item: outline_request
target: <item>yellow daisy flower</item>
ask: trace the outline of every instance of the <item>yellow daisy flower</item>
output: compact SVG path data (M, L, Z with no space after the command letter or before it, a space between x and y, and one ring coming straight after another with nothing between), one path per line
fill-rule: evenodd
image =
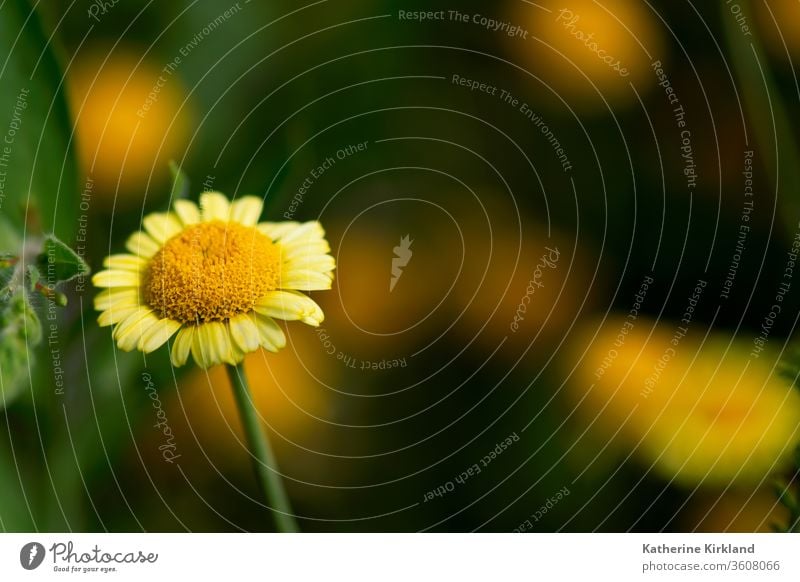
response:
M286 337L274 319L297 320L316 327L325 319L322 310L312 299L300 292L331 289L335 263L319 222L258 222L263 208L262 200L252 195L230 202L223 194L212 192L201 195L199 205L187 200L176 200L171 212L149 214L143 221L144 230L134 233L125 244L130 254L111 255L104 260L105 269L93 277L94 286L105 288L95 299L95 308L102 312L97 320L101 326L114 325L113 336L119 348L126 351L137 349L147 353L156 350L173 337L171 359L174 366L183 366L190 354L203 369L221 363L235 365L241 362L246 354L260 348L276 351L285 346Z

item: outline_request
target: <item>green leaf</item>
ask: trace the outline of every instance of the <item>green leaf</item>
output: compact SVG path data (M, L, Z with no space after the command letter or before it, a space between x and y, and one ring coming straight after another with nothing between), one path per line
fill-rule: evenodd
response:
M0 120L0 173L0 213L4 224L0 224L0 243L11 235L2 232L8 227L19 234L26 223L29 231L54 232L63 239L70 240L77 228L77 171L74 153L70 144L71 124L66 101L62 72L38 15L27 0L7 0L0 4ZM0 244L0 251L13 249L6 244Z
M48 285L53 287L56 283L69 281L77 277L88 275L90 271L88 266L82 258L68 246L53 235L48 235L45 239L42 253L38 256L37 263L39 271Z
M0 410L12 403L26 385L27 373L27 357L25 341L13 336L0 335Z
M189 195L190 181L187 176L174 160L170 160L169 165L173 180L173 184L171 192L171 201L188 198Z
M33 356L31 349L41 341L42 335L41 325L38 317L28 302L21 289L10 300L0 311L0 409L10 404L22 391L28 384L28 367Z

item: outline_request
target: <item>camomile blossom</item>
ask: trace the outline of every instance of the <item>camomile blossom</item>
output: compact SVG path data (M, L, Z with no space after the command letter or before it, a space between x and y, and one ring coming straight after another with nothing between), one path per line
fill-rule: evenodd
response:
M285 346L286 337L274 319L295 320L317 327L324 319L323 310L304 292L331 289L335 263L319 222L259 222L264 204L258 197L246 196L231 202L222 194L213 192L201 195L199 205L187 200L176 200L171 212L150 214L143 219L143 230L133 234L126 242L127 253L108 256L104 262L105 269L93 277L93 285L105 289L94 299L101 326L114 326L113 336L119 348L126 351L153 352L172 338L171 359L175 366L185 365L190 354L198 365L205 368L218 364L238 365L246 354L261 348L276 351Z

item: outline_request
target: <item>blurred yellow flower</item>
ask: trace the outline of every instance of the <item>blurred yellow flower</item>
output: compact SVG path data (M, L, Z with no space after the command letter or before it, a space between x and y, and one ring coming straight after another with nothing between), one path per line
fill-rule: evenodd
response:
M592 0L566 0L549 10L521 1L514 19L530 30L531 37L527 41L509 40L527 61L527 68L563 98L572 107L605 108L604 99L613 105L636 102L636 95L629 85L634 85L640 94L655 85L656 77L650 69L651 61L665 60L664 41L660 24L653 12L646 4L634 2L609 2L599 3Z
M800 395L778 374L775 355L765 351L756 359L750 359L749 346L725 336L711 334L704 340L700 323L684 338L679 330L681 324L655 323L640 317L635 320L613 316L599 326L587 325L574 347L573 356L579 363L573 376L572 396L577 399L586 419L609 438L618 434L617 445L638 455L639 459L665 478L687 485L715 485L737 482L759 483L768 475L783 468L797 440L800 417Z
M131 48L116 48L99 46L79 55L67 73L67 87L75 123L75 133L78 156L85 173L94 180L96 200L102 204L131 205L141 202L141 193L157 179L167 179L167 161L183 152L190 133L192 111L179 76L165 73L162 67Z
M298 291L331 289L335 263L319 222L258 223L263 206L259 198L247 195L231 203L221 193L205 193L200 198L200 207L187 200L176 200L173 212L151 214L143 219L144 230L133 234L127 241L128 254L111 255L103 261L106 269L93 276L93 284L104 289L95 299L95 308L102 312L98 319L100 326L115 325L113 334L119 348L128 351L138 349L146 353L156 350L177 333L171 353L174 366L182 366L191 354L197 364L204 368L223 363L234 365L240 363L246 354L262 347L275 352L286 344L285 335L274 319L297 320L317 327L324 319L322 311L312 299Z

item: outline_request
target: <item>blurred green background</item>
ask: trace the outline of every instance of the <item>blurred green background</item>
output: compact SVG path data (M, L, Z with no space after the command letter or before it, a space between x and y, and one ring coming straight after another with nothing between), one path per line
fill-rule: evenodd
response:
M744 21L722 3L514 0L457 3L467 22L451 15L452 3L384 0L270 1L35 3L13 0L0 6L1 133L10 128L21 89L29 89L0 204L0 241L10 257L23 241L53 229L97 271L105 254L119 251L144 214L169 207L171 159L190 177L192 197L205 189L264 197L267 220L321 220L338 264L333 291L314 294L327 316L320 330L288 324L289 345L281 354L253 353L246 365L303 531L564 531L759 530L786 518L769 487L775 476L793 477L791 450L797 441L798 399L776 366L798 320L798 292L791 287L769 332L769 349L744 379L716 374L733 360L746 360L784 276L797 225L798 82L792 59L800 58L800 5L795 0L739 2ZM46 299L32 294L46 336L40 345L14 343L18 362L0 361L5 404L0 415L0 526L4 531L259 531L271 528L269 511L260 505L225 373L170 367L166 349L149 356L117 352L108 329L97 328L89 279L62 287L70 303L51 320ZM607 376L613 392L637 394L667 343L699 280L707 281L681 352L659 385L658 426L682 442L692 439L681 423L696 419L708 473L690 479L662 459L651 431L627 431L618 398L595 399L593 372L608 351L646 276L653 278L637 320L637 330ZM408 234L414 256L390 292L392 250ZM744 224L749 226L728 298L722 296ZM175 462L165 462L159 409L174 437ZM515 330L511 325L533 277L542 280ZM745 196L745 158L752 150L754 195ZM718 383L709 415L697 420L697 407ZM628 76L612 71L595 49L626 64ZM678 126L667 83L685 111L686 129ZM690 132L692 180L686 173L683 128ZM557 249L557 263L535 270L548 249ZM714 462L722 457L747 469L739 474ZM436 12L424 22L405 15L419 10ZM684 409L667 396L686 393ZM706 338L717 338L726 349L709 348ZM481 472L455 480L477 463ZM730 412L730 393L743 410ZM744 202L754 207L744 222Z

